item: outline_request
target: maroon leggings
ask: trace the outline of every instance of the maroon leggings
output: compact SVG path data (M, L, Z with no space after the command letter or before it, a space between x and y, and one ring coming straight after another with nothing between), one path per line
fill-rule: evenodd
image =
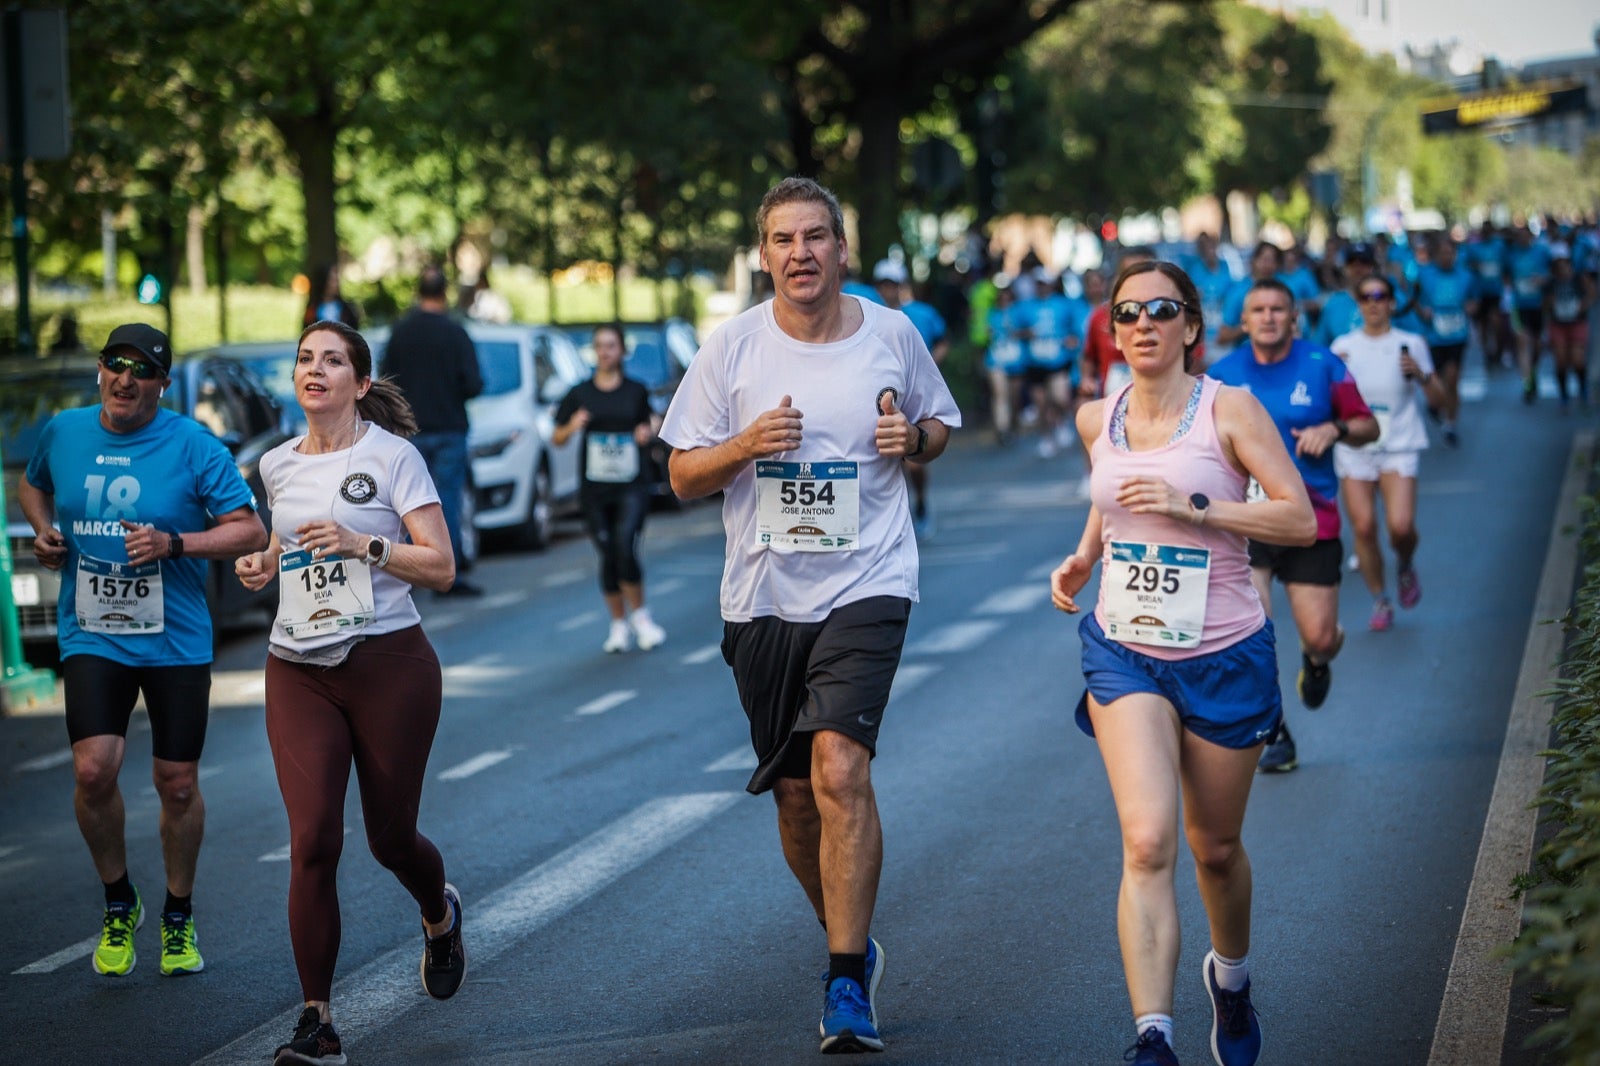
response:
M445 871L437 848L417 831L418 810L428 757L442 707L442 678L437 658L420 625L363 640L342 664L331 668L289 662L269 654L266 669L266 729L291 830L291 872L288 903L291 940L305 1000L328 1001L340 943L341 923L335 876L343 844L345 795L352 762L356 771L367 838L372 854L418 902L426 921L443 921Z

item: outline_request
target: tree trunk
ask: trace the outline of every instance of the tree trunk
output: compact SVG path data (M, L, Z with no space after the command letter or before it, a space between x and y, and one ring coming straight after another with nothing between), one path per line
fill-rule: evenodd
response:
M887 254L890 246L900 240L898 212L899 142L900 107L891 85L881 83L875 86L863 86L858 110L861 141L857 159L858 191L856 201L858 213L858 258L864 275L870 272L872 265Z
M340 128L330 119L320 114L302 118L275 118L274 122L299 170L304 204L306 243L304 265L308 272L317 266L337 264L339 247L336 222L335 197L335 151Z
M197 203L191 205L187 214L186 237L186 271L191 292L196 295L202 295L206 288L206 254L204 245L205 233L205 214L201 206Z

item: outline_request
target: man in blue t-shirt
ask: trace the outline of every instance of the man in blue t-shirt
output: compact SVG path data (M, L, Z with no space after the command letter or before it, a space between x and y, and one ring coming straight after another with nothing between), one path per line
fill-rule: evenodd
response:
M1378 425L1341 359L1324 348L1294 337L1295 300L1287 285L1275 278L1259 279L1246 296L1243 319L1250 340L1209 368L1207 374L1225 383L1249 389L1271 415L1302 476L1317 519L1318 539L1311 547L1287 547L1248 542L1253 581L1270 614L1272 577L1282 581L1300 638L1303 659L1296 686L1306 707L1316 709L1325 701L1331 682L1331 662L1341 648L1345 634L1336 617L1343 561L1337 479L1333 462L1333 443L1365 444L1378 438ZM1286 772L1298 765L1295 746L1285 724L1269 741L1258 764L1263 771Z
M1459 383L1465 348L1470 336L1472 319L1476 310L1475 279L1471 271L1459 261L1457 245L1447 233L1434 240L1429 263L1419 269L1414 310L1423 327L1435 368L1445 392L1445 400L1439 412L1444 441L1450 448L1458 445L1457 420L1459 409Z
M1514 232L1512 244L1505 254L1505 271L1509 282L1516 319L1515 324L1516 352L1519 371L1523 380L1523 398L1525 403L1533 403L1538 388L1536 382L1541 340L1544 331L1543 296L1551 274L1552 257L1548 244L1536 240L1527 225L1521 225Z
M204 829L204 805L198 787L198 764L206 733L213 632L206 597L206 559L229 559L264 548L268 539L251 491L226 448L199 423L158 406L168 383L172 357L166 334L145 324L126 324L114 329L100 357L100 405L63 411L46 424L17 492L22 509L35 533L34 554L43 566L64 571L57 615L68 733L72 744L77 820L104 886L106 906L92 963L97 973L119 976L131 972L137 960L132 937L145 911L127 870L122 796L117 785L133 708L142 692L150 723L167 891L161 917L162 975L195 973L205 966L197 948L191 902L196 863Z
M1276 245L1262 240L1256 246L1251 256L1249 277L1236 281L1229 289L1224 299L1222 311L1222 323L1217 332L1217 340L1220 347L1227 348L1239 343L1248 335L1243 323L1243 308L1246 296L1259 281L1279 277L1283 268L1283 253Z

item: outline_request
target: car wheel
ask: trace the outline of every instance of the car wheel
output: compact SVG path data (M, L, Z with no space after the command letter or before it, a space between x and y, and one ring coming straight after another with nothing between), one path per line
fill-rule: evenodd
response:
M474 487L469 483L463 486L459 517L460 540L459 553L469 567L478 561L480 550L480 535L476 525L476 493Z
M551 482L548 470L542 465L535 469L532 481L527 515L518 530L518 542L521 547L534 550L543 550L551 540L554 521L553 504L551 497Z

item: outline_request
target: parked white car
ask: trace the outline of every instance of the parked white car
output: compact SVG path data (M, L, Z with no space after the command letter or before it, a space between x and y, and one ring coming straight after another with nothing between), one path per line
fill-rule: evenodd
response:
M589 371L572 341L558 329L539 325L463 322L476 347L484 390L468 404L468 439L476 529L483 534L505 534L516 546L540 550L549 543L557 513L576 509L579 489L578 436L559 448L552 444L555 410L570 389L589 377ZM380 368L388 340L387 328L367 332Z

